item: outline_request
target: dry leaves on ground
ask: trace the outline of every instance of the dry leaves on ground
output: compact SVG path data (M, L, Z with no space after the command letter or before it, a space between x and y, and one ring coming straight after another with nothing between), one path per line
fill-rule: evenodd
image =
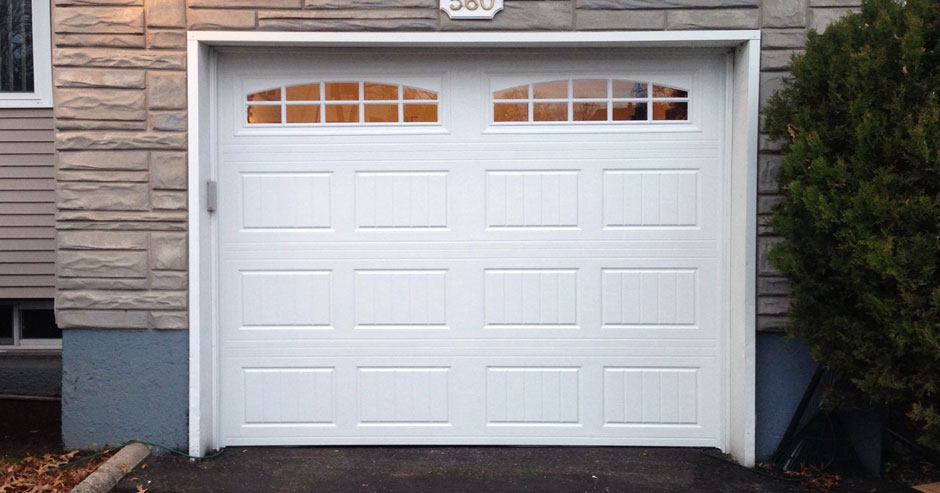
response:
M93 459L65 468L59 467L77 459L78 450L63 454L46 454L41 457L28 457L21 459L4 458L0 463L0 493L28 493L65 492L70 490L92 472L111 455L109 451Z

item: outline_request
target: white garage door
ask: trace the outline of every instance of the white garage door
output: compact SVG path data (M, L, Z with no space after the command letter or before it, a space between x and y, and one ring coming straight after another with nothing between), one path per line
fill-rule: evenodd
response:
M218 261L222 444L573 444L722 446L725 384L723 341L726 299L725 55L717 52L557 51L333 51L228 51L220 54L218 100Z

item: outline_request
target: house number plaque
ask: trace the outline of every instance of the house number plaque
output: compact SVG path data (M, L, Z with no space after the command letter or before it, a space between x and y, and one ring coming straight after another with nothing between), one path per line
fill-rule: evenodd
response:
M503 9L503 0L440 0L440 8L446 12L451 19L493 19L497 12Z

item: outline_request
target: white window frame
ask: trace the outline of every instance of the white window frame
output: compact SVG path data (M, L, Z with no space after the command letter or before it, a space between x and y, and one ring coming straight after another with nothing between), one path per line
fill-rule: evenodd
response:
M31 0L33 45L33 66L34 92L0 92L0 108L51 108L53 103L52 88L51 33L50 10L49 0Z
M22 337L22 328L21 311L32 309L44 309L53 310L53 302L50 300L29 300L27 301L0 301L0 306L10 306L13 310L13 345L8 345L0 344L0 351L9 350L23 350L46 349L61 350L62 344L61 338L51 339L31 339Z
M755 466L756 292L758 102L760 47L760 30L713 31L485 32L397 32L379 33L195 31L188 32L187 64L188 154L188 188L189 344L189 453L201 456L221 445L219 333L215 260L213 252L218 248L217 219L210 211L214 210L214 194L216 134L217 62L215 47L234 46L254 47L293 46L327 50L336 47L430 48L495 47L578 48L591 47L658 48L681 47L722 47L728 49L726 102L729 119L726 135L726 157L730 170L727 199L730 213L725 236L730 242L723 259L728 267L727 286L730 306L722 307L727 321L723 367L722 450L735 456L741 465Z

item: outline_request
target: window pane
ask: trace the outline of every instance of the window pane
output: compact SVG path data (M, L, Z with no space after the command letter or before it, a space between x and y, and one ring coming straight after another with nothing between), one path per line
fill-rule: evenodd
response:
M403 90L403 99L408 100L437 100L438 98L436 93L430 91L426 91L414 88L404 87Z
M396 86L383 84L365 83L364 86L364 96L366 100L398 100L398 87Z
M331 100L354 101L359 101L359 84L355 82L341 82L337 83L325 83L325 100Z
M533 113L534 121L568 121L567 112L568 107L567 103L534 103Z
M359 123L358 105L328 105L325 110L326 122L329 123Z
M366 122L379 123L398 123L398 104L393 105L366 105L364 108L364 116Z
M61 338L61 330L56 326L53 309L21 309L20 312L22 328L22 339L57 339Z
M613 98L646 98L648 94L647 84L638 82L618 80L614 80L612 83Z
M281 123L281 105L249 105L247 113L247 122L250 124L274 124Z
M573 116L575 121L607 121L607 103L573 103Z
M614 103L612 115L614 121L624 121L647 120L647 103Z
M320 123L320 105L288 105L286 111L287 119L287 123Z
M653 120L688 120L688 102L655 102L653 105Z
M437 105L433 104L406 104L404 107L403 121L413 123L433 123L438 121L438 117L437 113L438 109Z
M513 88L495 92L494 94L494 99L527 99L529 93L528 86L521 86Z
M533 93L535 99L568 99L568 81L557 81L555 82L551 82L536 84L533 85Z
M607 80L575 80L573 83L573 98L607 98Z
M0 345L13 345L13 306L0 306Z
M667 87L663 86L653 85L653 97L658 98L683 98L688 97L688 92L683 90Z
M514 103L512 104L494 104L494 122L528 122L528 104L522 103Z
M248 101L281 101L281 89L270 89L272 90L263 91L248 95Z
M1 0L0 5L0 92L30 92L34 91L31 0Z
M317 84L309 84L287 87L286 92L286 99L289 101L320 101L320 84L316 83Z

